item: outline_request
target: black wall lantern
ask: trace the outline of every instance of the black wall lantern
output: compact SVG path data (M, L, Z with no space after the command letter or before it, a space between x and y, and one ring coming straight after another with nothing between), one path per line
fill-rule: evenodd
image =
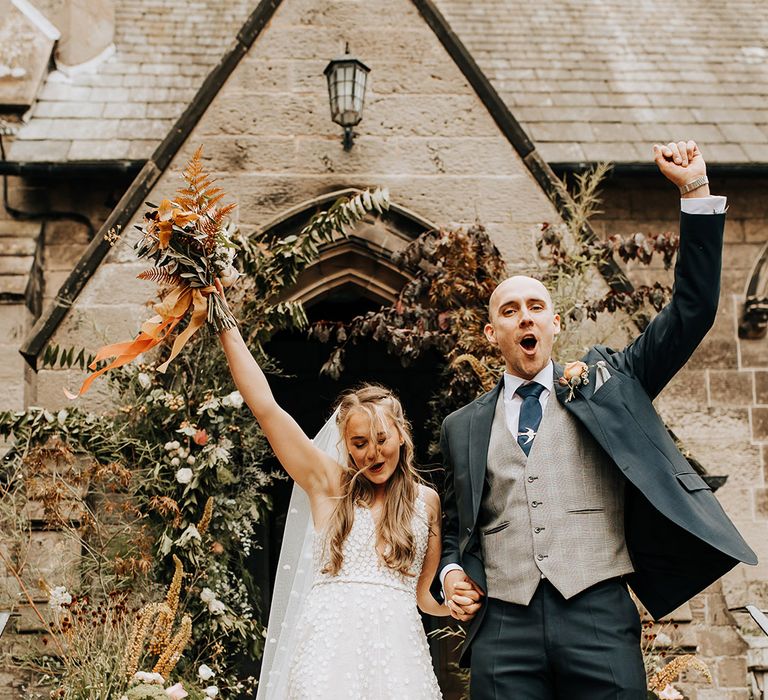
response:
M349 54L349 47L347 43L345 56L331 60L323 72L327 79L332 120L344 128L343 144L345 150L349 150L353 144L354 133L352 128L361 121L368 74L370 69L359 60Z

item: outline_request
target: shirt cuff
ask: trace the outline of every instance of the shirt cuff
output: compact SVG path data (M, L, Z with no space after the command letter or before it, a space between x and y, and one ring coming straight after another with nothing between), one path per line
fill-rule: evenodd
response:
M447 598L445 593L444 584L444 580L447 574L451 571L455 570L459 570L463 571L462 567L456 563L452 563L446 565L440 572L439 576L440 580L443 598L445 601Z
M727 198L724 196L708 196L697 198L681 198L680 203L682 212L688 214L720 214L725 213L727 206Z

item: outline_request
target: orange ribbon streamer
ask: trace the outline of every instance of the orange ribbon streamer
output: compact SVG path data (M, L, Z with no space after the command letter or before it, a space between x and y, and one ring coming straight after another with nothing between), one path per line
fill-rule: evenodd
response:
M75 399L85 393L96 378L109 370L125 365L165 340L182 320L191 308L192 312L188 325L175 339L169 358L157 368L159 372L164 373L173 359L178 355L189 340L204 324L207 318L208 296L216 291L214 287L196 288L179 286L173 289L162 302L154 306L157 315L142 324L141 331L134 340L109 345L99 349L89 369L93 371L99 362L108 358L116 358L106 366L90 375L83 383L77 394L64 390L69 399Z

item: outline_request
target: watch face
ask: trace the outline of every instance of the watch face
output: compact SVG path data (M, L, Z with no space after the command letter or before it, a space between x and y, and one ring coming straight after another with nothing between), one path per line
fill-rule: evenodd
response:
M746 605L747 610L755 621L760 627L767 636L768 634L768 616L754 605Z

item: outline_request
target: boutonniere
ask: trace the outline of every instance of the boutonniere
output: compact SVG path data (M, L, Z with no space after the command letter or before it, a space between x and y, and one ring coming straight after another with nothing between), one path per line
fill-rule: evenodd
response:
M583 385L587 385L589 382L588 370L589 371L588 365L582 361L574 361L566 364L564 368L563 375L559 380L560 384L569 388L569 393L565 400L566 403L573 399L576 387Z

